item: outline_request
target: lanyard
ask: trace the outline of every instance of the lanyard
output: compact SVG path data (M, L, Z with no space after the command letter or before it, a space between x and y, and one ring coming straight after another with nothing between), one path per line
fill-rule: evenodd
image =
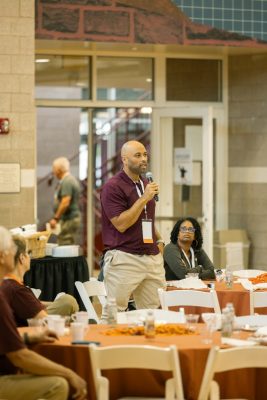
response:
M136 182L135 184L135 188L136 186L137 193L139 197L140 198L144 192L144 184L142 180L140 178L138 183L140 183L142 191L142 194L140 190L140 189L137 184ZM145 215L145 219L147 219L147 208L145 204L144 209Z
M193 251L192 247L190 247L191 258L192 262L191 263L187 255L183 249L182 250L183 253L190 267L191 268L195 268L195 264L194 249Z

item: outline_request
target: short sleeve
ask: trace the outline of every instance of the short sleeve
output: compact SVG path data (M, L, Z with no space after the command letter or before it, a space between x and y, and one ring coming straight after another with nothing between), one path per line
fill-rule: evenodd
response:
M101 204L103 209L109 220L110 220L115 217L120 215L123 212L129 208L126 196L122 189L118 186L113 185L109 184L106 184L103 188L102 192L101 193Z

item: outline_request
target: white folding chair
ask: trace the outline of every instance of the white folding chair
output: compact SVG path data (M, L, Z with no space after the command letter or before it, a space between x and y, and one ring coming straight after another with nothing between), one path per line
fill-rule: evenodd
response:
M184 314L181 313L176 311L165 310L157 309L153 309L154 317L156 322L179 323L183 323L185 322L184 318ZM140 309L136 310L123 312L118 312L117 317L117 322L121 324L126 324L130 322L128 321L144 321L146 317L147 313L150 309Z
M267 368L267 347L261 346L250 346L248 347L239 347L228 349L220 350L219 347L214 347L210 350L200 390L198 397L198 400L220 400L220 391L218 383L213 380L214 374L220 372L246 368Z
M104 307L107 301L107 294L105 286L103 281L99 281L95 278L91 278L89 281L83 282L83 284L90 298L95 296L98 297L100 304Z
M255 312L255 309L261 307L267 307L267 291L261 291L263 292L257 291L250 291L250 313L252 316Z
M35 288L30 288L33 293L37 299L40 297L41 293L41 289Z
M193 306L202 307L213 308L215 313L221 313L221 311L216 291L212 290L206 292L198 290L176 290L166 291L162 289L158 289L159 297L162 309L168 310L167 309L172 306Z
M91 301L88 294L86 289L83 283L79 281L75 281L75 285L80 296L88 314L88 318L90 319L94 319L97 323L99 323L99 319Z
M179 358L176 346L164 347L166 348L141 345L126 345L103 347L97 347L94 345L90 345L89 348L93 374L97 396L97 400L109 400L109 380L101 374L101 370L106 370L126 368L149 369L172 372L172 377L166 381L165 390L165 395L164 399L169 400L183 400L184 398ZM134 397L134 399L147 399L150 397ZM133 399L133 397L123 397L128 400Z

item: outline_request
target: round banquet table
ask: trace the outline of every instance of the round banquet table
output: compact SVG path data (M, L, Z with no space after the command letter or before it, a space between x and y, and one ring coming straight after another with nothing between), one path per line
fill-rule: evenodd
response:
M143 336L108 336L103 334L108 327L104 325L91 325L86 336L87 340L99 341L102 346L129 344L152 345L163 347L172 344L176 346L180 358L181 370L185 399L190 400L197 400L209 350L212 345L204 344L198 330L204 325L199 324L195 335L156 335L155 339L147 339ZM122 370L105 371L104 375L110 379L110 400L114 400L123 396L139 396L164 397L164 381L169 377L168 373L154 370L144 370L128 369ZM75 371L87 381L88 400L96 400L89 353L87 345L71 345L71 336L64 336L54 343L45 343L32 346L33 350L50 359L70 368ZM261 400L267 398L267 369L243 369L241 370L224 372L216 375L216 379L220 385L222 398L246 398L252 400ZM214 332L213 344L220 346L221 342L220 332ZM249 334L245 332L235 333L236 338L245 339ZM32 328L19 328L23 332Z
M228 302L233 303L235 310L235 315L238 316L250 315L250 292L243 287L240 283L234 282L233 287L229 289L224 282L204 281L206 284L210 282L215 283L215 288L220 306L221 310L225 307ZM186 313L193 313L200 314L203 312L211 312L214 310L210 309L201 307L184 307ZM267 314L267 308L259 308L255 311L260 314ZM168 286L166 290L184 290L175 288L177 287ZM171 310L177 310L177 307L170 307ZM211 290L209 289L201 289L204 290Z

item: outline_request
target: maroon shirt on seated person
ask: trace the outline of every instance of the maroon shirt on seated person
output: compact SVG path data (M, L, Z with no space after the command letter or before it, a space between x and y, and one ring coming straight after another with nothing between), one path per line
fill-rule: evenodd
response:
M35 317L41 310L45 309L45 307L34 295L30 288L27 287L13 279L4 279L1 285L1 289L4 294L7 301L13 311L13 315L16 322L17 326L27 326L27 319Z
M154 225L155 211L155 200L153 199L147 203L146 207L147 211L147 218L152 220L152 225L153 243L143 243L142 226L142 219L145 219L145 211L143 211L136 222L123 233L119 232L110 221L114 217L118 216L123 212L131 208L139 197L137 192L136 185L123 170L122 170L109 180L104 186L101 193L102 217L102 234L105 251L114 249L123 251L128 253L141 255L145 254L150 255L155 255L160 252L156 243L156 238ZM147 181L142 179L145 188Z
M0 289L0 375L13 374L17 372L17 368L8 360L5 354L23 349L25 346L17 330L15 322L12 314L12 310L6 300L1 288Z

